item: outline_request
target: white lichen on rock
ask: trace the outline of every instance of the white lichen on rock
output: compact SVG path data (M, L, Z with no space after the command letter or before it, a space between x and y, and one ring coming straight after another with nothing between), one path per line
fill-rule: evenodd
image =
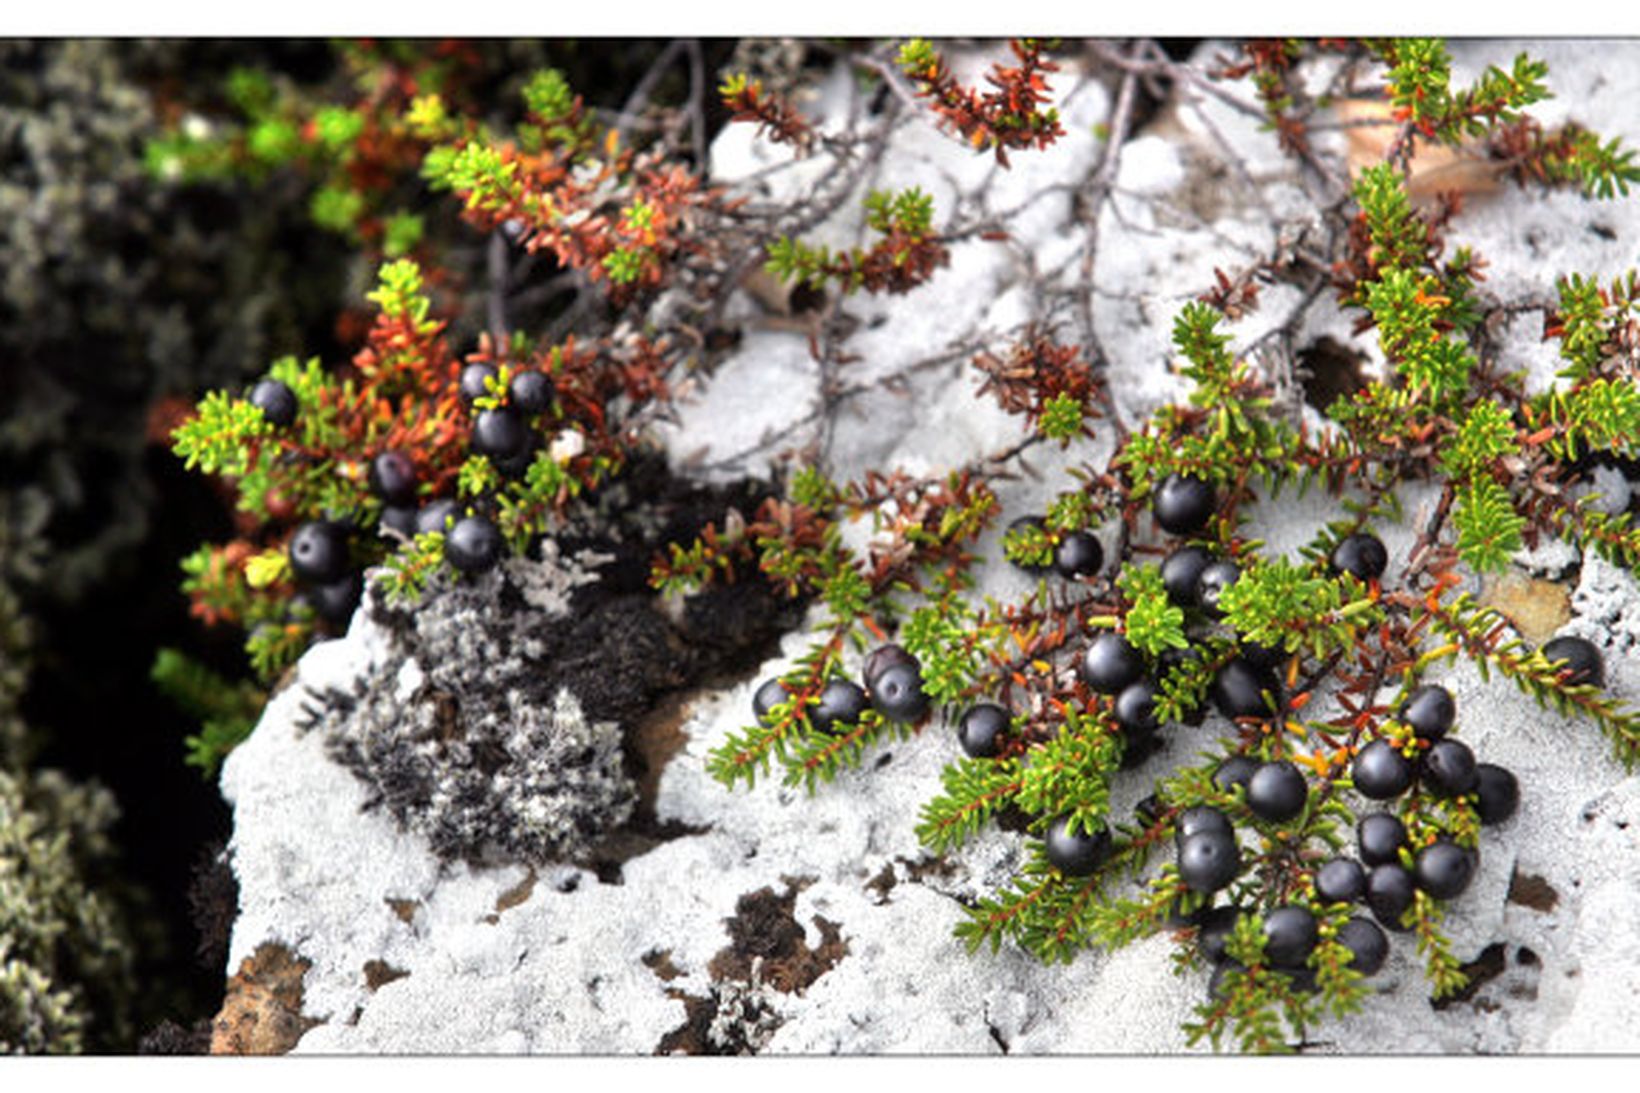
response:
M545 562L516 559L478 580L437 581L415 606L390 607L378 599L360 625L381 626L386 632L385 651L345 689L310 689L310 730L322 733L328 752L371 787L370 805L384 808L407 829L422 834L440 858L544 863L581 857L603 833L627 820L635 801L635 787L623 768L620 730L613 723L589 721L573 693L544 680L538 670L553 648L540 632L569 613L571 592L590 579L582 568L551 555Z

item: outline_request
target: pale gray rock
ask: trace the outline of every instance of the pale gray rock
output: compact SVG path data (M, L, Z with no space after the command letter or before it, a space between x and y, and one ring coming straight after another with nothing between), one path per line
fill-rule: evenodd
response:
M305 1009L320 1020L296 1051L650 1053L695 1032L717 1050L839 1054L1174 1053L1195 1050L1180 1029L1206 995L1206 971L1173 974L1173 941L1165 935L1048 967L1010 946L968 954L953 934L968 905L1007 884L1030 850L1024 837L990 828L943 861L932 860L913 835L920 811L958 751L950 727L937 721L915 739L886 746L811 796L772 777L729 791L705 774L705 757L748 720L757 682L790 668L808 643L795 632L751 680L694 698L679 727L686 741L662 773L653 809L678 835L623 863L618 882L571 863L483 865L439 858L427 833L368 809L369 787L327 758L322 736L298 729L299 688L281 693L224 769L223 788L236 813L233 858L243 896L229 966L272 939L310 959ZM853 391L830 422L821 411L821 373L800 330L756 326L663 435L675 467L722 479L767 471L782 449L810 446L841 476L885 464L924 474L964 464L1024 439L1019 422L972 395L980 379L967 362L1032 320L1059 322L1074 341L1079 300L1088 299L1120 415L1131 426L1188 387L1171 369L1171 317L1213 278L1316 231L1307 185L1253 119L1199 93L1124 147L1100 230L1091 298L1080 296L1080 225L1062 184L1081 182L1103 161L1091 127L1109 115L1110 94L1067 69L1066 141L1003 172L917 120L896 133L874 186L922 184L943 216L978 207L1010 211L1008 244L965 238L927 288L900 299L849 298L840 306L855 324L841 378ZM1441 665L1426 676L1453 689L1462 740L1521 778L1520 812L1482 834L1479 873L1444 921L1456 955L1493 970L1464 1001L1432 1008L1415 939L1398 933L1362 1013L1308 1030L1309 1050L1340 1053L1629 1052L1640 1050L1640 1029L1629 1019L1640 983L1640 865L1634 847L1639 790L1593 725L1541 709L1502 679ZM1617 274L1640 248L1640 213L1632 203L1593 204L1568 196L1507 192L1465 208L1451 232L1490 258L1485 294L1551 303L1554 272ZM1519 558L1542 572L1578 572L1571 632L1606 648L1610 692L1628 704L1640 699L1640 671L1623 656L1640 631L1640 593L1631 574L1576 554ZM1549 57L1557 108L1633 144L1633 43L1532 43ZM1369 371L1383 364L1331 301L1272 285L1257 312L1230 329L1236 347L1277 373L1322 334L1365 350ZM299 686L347 691L374 677L413 693L417 673L392 664L392 637L363 614L345 639L314 648L300 664ZM789 902L788 951L827 958L800 990L780 989L791 958L768 953L743 974L723 975L739 900L764 889ZM749 127L730 127L713 150L724 178L775 198L816 184L818 165L750 141ZM1007 512L1041 510L1076 465L1109 457L1110 432L1071 451L1039 445L998 489ZM1293 551L1343 509L1315 492L1252 506L1249 533ZM1162 773L1212 750L1228 726L1212 715L1201 729L1170 732L1163 751L1112 787L1113 812L1126 815ZM1525 311L1497 331L1500 361L1542 389L1558 369L1538 312ZM1000 527L982 539L976 596L1017 597L1032 583L1000 560ZM1435 495L1414 488L1404 498L1405 523L1377 525L1398 572ZM811 235L835 246L860 238L858 194ZM841 74L819 89L815 112L836 120L856 105L854 84ZM1520 45L1469 40L1454 47L1465 66L1508 62ZM407 973L371 991L363 967L376 959ZM483 672L465 653L440 670ZM1319 427L1316 411L1298 401L1292 411Z

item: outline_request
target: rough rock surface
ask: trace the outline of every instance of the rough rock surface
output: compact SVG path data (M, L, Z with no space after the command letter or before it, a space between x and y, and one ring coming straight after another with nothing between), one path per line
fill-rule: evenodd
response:
M441 861L425 835L365 807L371 792L297 725L302 688L350 690L380 659L390 636L363 613L345 638L314 649L225 768L222 786L236 813L233 859L243 896L229 967L275 941L306 962L300 1052L371 1052L1158 1053L1191 1050L1180 1027L1205 992L1205 973L1174 976L1167 936L1049 967L1010 947L968 955L952 935L966 902L996 891L1023 858L1023 839L993 828L944 861L930 858L912 831L957 746L945 725L883 750L811 797L768 780L731 793L705 775L704 757L749 717L752 689L807 648L796 632L752 680L695 697L678 726L685 740L655 785L654 817L679 833L612 869ZM1020 439L1019 424L973 396L972 351L1030 318L1077 323L1082 302L1105 350L1119 411L1130 423L1185 389L1167 369L1171 315L1213 278L1304 234L1304 185L1256 123L1209 97L1176 108L1124 148L1099 230L1094 281L1084 282L1074 189L1103 161L1092 131L1111 108L1107 91L1065 72L1056 84L1068 137L1003 172L917 121L897 132L873 186L923 184L941 210L988 208L1004 214L1010 240L964 239L932 284L901 300L847 299L852 364L815 364L803 335L740 315L753 328L666 439L679 466L727 479L796 446L821 453L840 476L878 465L920 471L963 463ZM1440 678L1457 697L1461 734L1481 758L1514 769L1524 788L1519 814L1482 834L1480 873L1444 923L1475 984L1462 999L1432 1007L1413 939L1397 934L1363 1013L1311 1030L1312 1050L1346 1052L1596 1052L1640 1050L1640 1028L1627 1019L1640 986L1640 859L1635 856L1640 780L1626 777L1595 728L1542 710L1504 683L1459 667ZM1472 205L1452 230L1490 259L1488 292L1546 302L1555 271L1619 273L1640 249L1640 205L1511 192ZM1632 705L1640 696L1640 668L1623 655L1640 631L1640 592L1630 574L1550 549L1519 557L1521 571L1573 582L1571 632L1606 650L1610 692ZM1551 63L1550 121L1568 114L1632 144L1633 43L1532 43ZM1325 337L1348 342L1349 321L1327 302L1272 285L1259 311L1234 328L1238 346L1277 367ZM1252 531L1278 550L1296 547L1338 511L1314 496L1258 509ZM1041 504L1071 461L1103 461L1108 439L1069 454L1032 452L1029 473L1003 485L1005 507ZM1196 754L1224 724L1213 716L1113 786L1113 811L1131 809L1156 775ZM1525 311L1498 332L1504 360L1547 385L1556 367L1537 312ZM713 151L725 179L748 177L783 160L731 127ZM981 594L1018 596L1026 580L1000 562L996 534L982 542ZM1517 43L1463 42L1458 82L1519 52ZM815 231L818 242L848 243L859 229L856 200ZM822 90L817 113L842 109L853 86L842 76ZM769 187L805 186L803 163L758 175ZM1403 564L1411 532L1384 528L1393 566ZM1408 528L1432 497L1407 496Z

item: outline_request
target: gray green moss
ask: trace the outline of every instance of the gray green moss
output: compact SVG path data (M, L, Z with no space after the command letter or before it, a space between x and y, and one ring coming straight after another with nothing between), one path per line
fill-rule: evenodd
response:
M112 796L99 786L75 784L55 770L30 770L23 764L31 741L18 711L29 668L30 629L15 583L39 572L44 503L37 495L0 492L0 1053L66 1053L120 1042L130 1035L128 1012L135 992L134 951L119 905L91 880L115 854L108 834L119 814Z

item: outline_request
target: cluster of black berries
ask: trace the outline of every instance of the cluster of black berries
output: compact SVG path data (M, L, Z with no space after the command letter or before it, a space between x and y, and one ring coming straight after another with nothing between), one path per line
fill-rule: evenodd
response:
M418 505L418 475L414 461L404 451L384 450L373 457L367 481L382 504L379 533L406 539L428 532L444 533L444 558L459 572L474 574L491 569L503 555L503 539L494 521L482 513L465 511L455 500L443 497ZM327 519L305 522L292 535L288 550L292 571L304 588L302 595L327 622L344 623L358 605L363 579L353 560L352 539L356 529L350 521ZM486 455L503 476L515 477L525 472L540 442L530 420L550 407L554 392L551 380L543 371L523 370L510 376L504 405L476 410L469 442L474 452ZM288 384L269 378L257 383L248 398L276 428L287 428L295 422L299 402ZM465 367L458 382L461 399L471 412L477 399L488 397L500 373L492 364L476 363Z
M1447 736L1455 720L1455 703L1450 693L1440 685L1428 684L1414 688L1400 708L1397 719L1411 730L1411 736L1403 746L1386 737L1376 738L1358 750L1351 769L1353 787L1363 796L1379 802L1398 798L1415 784L1443 798L1474 793L1477 812L1483 823L1498 823L1512 815L1518 801L1518 785L1512 773L1497 765L1477 762L1472 750L1463 742Z
M1368 976L1378 970L1387 955L1387 941L1380 927L1403 931L1401 919L1419 889L1440 900L1455 898L1467 888L1478 864L1478 854L1443 837L1414 849L1402 820L1387 811L1364 815L1357 826L1357 858L1334 857L1313 870L1315 895L1325 904L1364 902L1374 921L1355 915L1337 937L1353 954L1350 966ZM1467 748L1446 736L1456 715L1452 696L1438 684L1416 688L1398 712L1418 740L1431 744L1418 766L1407 760L1386 740L1378 739L1359 751L1353 771L1355 788L1370 799L1387 800L1411 788L1415 780L1443 796L1473 793L1482 824L1497 824L1513 815L1519 800L1515 776L1500 766L1475 763ZM1189 809L1178 819L1180 876L1195 891L1212 892L1228 884L1239 869L1239 861L1220 866L1220 861L1235 859L1234 833L1227 819L1213 809ZM1287 763L1259 763L1237 756L1221 765L1213 779L1222 790L1241 784L1249 810L1262 819L1281 821L1301 813L1308 789L1301 772ZM1272 966L1279 967L1276 922L1295 936L1307 936L1306 956L1315 939L1314 915L1302 907L1281 907L1264 917ZM1239 910L1215 907L1199 916L1198 949L1210 958L1222 959L1222 940L1215 951L1213 928L1226 919L1232 926ZM1196 844L1207 839L1217 841L1211 853ZM1213 813L1211 822L1197 814Z
M1410 847L1403 821L1386 811L1364 816L1358 830L1359 858L1335 857L1312 871L1315 897L1325 904L1364 902L1368 915L1352 915L1336 937L1351 953L1350 967L1365 975L1375 974L1388 956L1386 929L1398 930L1417 889L1443 901L1463 893L1476 871L1478 855L1443 836L1419 848ZM1375 739L1357 753L1352 772L1354 787L1370 800L1387 801L1417 786L1441 796L1471 795L1482 824L1499 824L1515 812L1520 793L1514 774L1495 764L1477 763L1468 746L1448 737L1456 712L1451 694L1436 684L1414 689L1397 714L1412 736L1400 748L1388 738ZM1155 740L1157 684L1147 676L1145 655L1120 633L1106 630L1088 642L1078 666L1079 678L1097 695L1110 697L1112 714L1131 755ZM1175 817L1176 867L1184 886L1211 899L1233 883L1246 867L1234 824L1222 810L1197 805ZM1248 811L1259 821L1280 825L1301 817L1311 800L1311 783L1299 767L1286 759L1261 761L1238 754L1223 761L1212 776L1216 788L1228 794L1239 786ZM1226 718L1270 717L1281 709L1283 650L1244 640L1215 673L1209 695ZM1161 565L1162 583L1172 604L1221 621L1220 599L1241 575L1237 564L1200 546L1184 545L1171 552ZM1315 989L1308 959L1319 940L1319 922L1312 908L1299 901L1263 910L1261 917L1267 963L1303 989ZM1194 536L1206 527L1218 505L1212 485L1189 475L1172 475L1153 494L1152 515L1158 527L1174 536ZM1046 830L1045 850L1048 861L1068 877L1090 875L1100 867L1114 849L1108 827L1072 831L1068 817L1059 817ZM1178 924L1195 927L1198 952L1216 967L1209 992L1220 993L1225 973L1237 964L1226 955L1225 940L1248 908L1210 904ZM1328 559L1331 570L1369 584L1382 578L1389 554L1377 536L1361 531L1339 540ZM959 741L970 756L996 756L1011 719L1003 708L986 702L970 709L959 722ZM1567 682L1600 684L1603 674L1597 649L1580 638L1560 638L1543 647L1550 662L1563 662ZM1192 646L1157 657L1159 676L1202 651ZM1154 795L1138 806L1138 818L1149 828L1162 818L1164 805Z
M826 681L815 702L806 712L809 725L818 732L839 733L856 724L869 707L889 720L908 723L920 721L928 712L930 703L923 686L920 663L900 645L889 643L880 646L867 656L862 666L863 686L841 676L834 676ZM754 713L759 723L767 725L775 707L790 700L792 694L778 676L761 683L753 697Z
M537 370L522 370L511 374L503 404L477 410L473 418L471 444L473 451L488 457L499 473L508 478L520 477L530 465L540 441L539 433L531 426L532 419L549 408L555 392L550 377ZM466 365L460 376L458 390L463 403L471 410L478 400L490 397L500 375L496 367L486 362Z

